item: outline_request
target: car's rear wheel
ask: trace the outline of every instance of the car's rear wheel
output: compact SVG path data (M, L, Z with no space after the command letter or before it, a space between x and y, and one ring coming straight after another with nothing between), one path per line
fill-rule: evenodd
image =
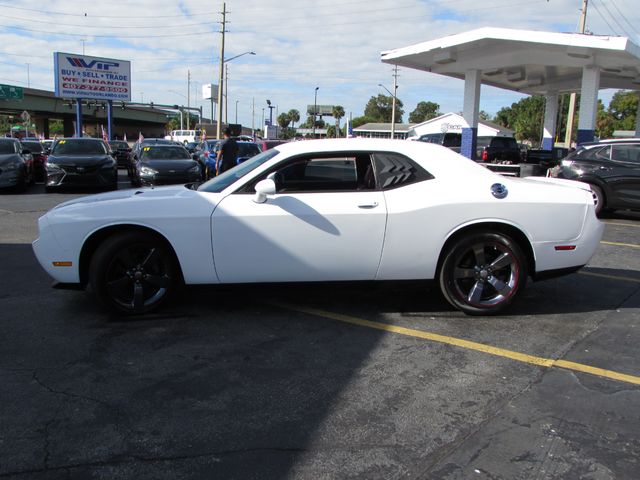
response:
M460 237L449 246L445 254L440 271L440 285L444 296L451 305L467 314L477 315L497 313L508 306L525 286L527 277L527 261L520 247L510 237L501 233L475 232L467 236Z
M179 281L179 270L173 255L166 243L160 238L152 234L137 232L126 232L110 237L102 243L95 253L91 261L89 276L91 287L101 301L109 308L118 313L127 315L147 313L157 308L169 298L175 290Z

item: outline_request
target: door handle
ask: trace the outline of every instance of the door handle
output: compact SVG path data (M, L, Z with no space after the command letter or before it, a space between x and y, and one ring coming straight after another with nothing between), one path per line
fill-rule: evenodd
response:
M378 202L374 202L370 204L361 204L357 206L360 208L365 209L369 209L374 208L378 206Z

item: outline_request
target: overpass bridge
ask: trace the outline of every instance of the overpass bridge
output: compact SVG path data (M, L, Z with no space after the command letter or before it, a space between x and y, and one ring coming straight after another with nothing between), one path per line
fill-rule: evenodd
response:
M49 120L62 120L64 136L72 137L75 133L76 114L75 101L55 97L54 92L29 88L23 88L23 99L0 99L0 115L13 116L15 124L21 122L20 116L24 111L28 112L31 118L30 124L35 124L35 130L46 138L50 138L49 125ZM131 105L124 102L113 102L112 133L113 138L123 138L125 133L129 139L137 138L140 131L145 137L155 137L164 136L168 117L172 113L165 109L142 105ZM107 129L107 120L106 101L83 100L83 131L92 136L100 136L101 132L100 125Z

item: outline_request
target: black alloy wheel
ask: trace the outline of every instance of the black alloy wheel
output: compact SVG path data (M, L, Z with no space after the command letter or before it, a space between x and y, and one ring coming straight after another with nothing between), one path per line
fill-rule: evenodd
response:
M179 271L172 253L166 243L155 235L137 232L126 232L111 237L102 243L92 258L89 275L91 287L101 301L109 308L118 313L127 315L147 313L157 308L169 298L178 285Z
M524 287L527 279L527 262L519 246L511 238L501 233L476 232L455 241L446 252L440 272L440 284L443 295L451 305L467 314L475 315L494 314L507 307Z

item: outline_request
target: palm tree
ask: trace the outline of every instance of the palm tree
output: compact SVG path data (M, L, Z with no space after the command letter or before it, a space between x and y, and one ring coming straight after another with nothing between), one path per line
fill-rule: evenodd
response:
M295 123L300 121L300 113L299 111L295 109L291 109L287 114L288 117L291 122L292 126L292 129L295 125Z
M337 106L333 106L332 113L333 116L336 120L336 138L339 137L340 133L340 120L345 114L344 108L342 106L338 105Z

